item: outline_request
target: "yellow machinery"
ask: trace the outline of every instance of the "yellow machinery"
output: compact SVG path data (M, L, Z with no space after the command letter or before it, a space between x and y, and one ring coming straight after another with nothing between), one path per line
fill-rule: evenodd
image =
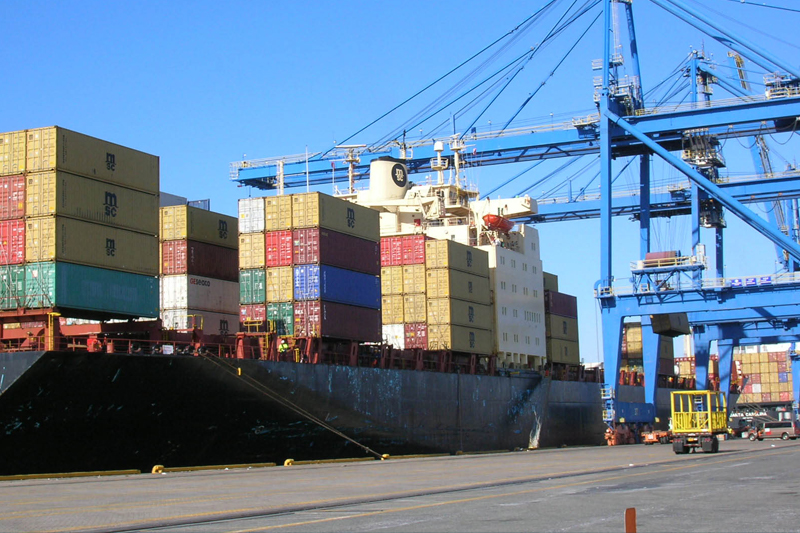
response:
M718 435L727 433L727 408L724 395L720 392L701 390L699 391L672 391L671 396L673 451L677 454L684 454L689 452L691 448L701 447L704 452L717 453L719 445Z

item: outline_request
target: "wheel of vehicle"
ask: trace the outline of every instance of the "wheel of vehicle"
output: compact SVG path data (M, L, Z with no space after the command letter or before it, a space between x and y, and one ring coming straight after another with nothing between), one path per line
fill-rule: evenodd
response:
M756 439L759 441L763 441L763 438L760 437Z
M673 449L674 453L679 454L685 454L689 452L689 448L682 439L677 439L673 441Z
M754 434L750 434L749 436L749 440L751 441L755 441L756 440L756 436Z
M788 433L783 432L781 436L781 440L785 440L784 441L789 439L789 437Z
M715 437L712 437L711 453L717 453L719 450L719 439Z

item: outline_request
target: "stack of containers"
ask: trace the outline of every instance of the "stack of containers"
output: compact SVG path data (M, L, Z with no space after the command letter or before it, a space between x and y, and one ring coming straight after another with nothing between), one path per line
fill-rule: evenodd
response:
M576 365L580 363L577 320L577 299L573 296L552 290L546 290L545 295L546 350L548 361L552 363Z
M383 341L399 349L412 348L427 348L427 314L426 303L425 244L427 237L423 235L408 235L382 238L380 247L381 261L381 292L383 327Z
M145 317L158 317L158 248L159 162L158 157L57 127L49 127L0 134L0 264L3 278L0 305L4 310L57 307L64 316L77 314L95 319Z
M791 362L785 350L777 350L777 346L756 346L734 349L734 361L740 363L744 380L744 385L739 400L739 404L757 404L780 403L784 404L793 402L793 383L791 369Z
M643 364L643 352L641 328L641 324L637 322L623 324L623 331L621 351L622 356L620 369L632 372L644 373ZM657 373L660 375L671 376L675 376L675 365L677 361L674 356L673 339L664 335L659 335L660 350L657 365Z
M195 327L209 334L223 334L234 333L239 330L238 307L239 294L238 279L238 237L237 222L235 218L188 205L165 206L160 209L161 262L160 315L165 329L189 330Z
M493 318L489 274L489 264L487 252L450 240L431 240L425 242L425 272L427 295L426 303L428 328L427 339L428 349L450 349L454 351L478 354L491 354L493 346L492 328ZM407 318L409 305L415 304L404 298ZM406 347L410 343L407 336Z

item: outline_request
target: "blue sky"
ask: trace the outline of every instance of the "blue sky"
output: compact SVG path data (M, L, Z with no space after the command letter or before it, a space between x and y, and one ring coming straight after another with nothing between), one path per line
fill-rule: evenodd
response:
M543 0L486 3L478 0L386 3L369 1L221 2L169 2L31 1L5 0L4 5L4 112L0 117L0 131L57 125L158 155L161 159L161 190L193 199L211 198L211 209L235 216L238 198L264 194L235 186L228 178L229 162L324 149L342 140L508 31L545 4ZM603 54L598 21L552 78L547 75L591 20L587 17L530 63L493 107L476 124L481 127L502 123L543 80L548 82L520 117L557 120L589 113L593 110L591 61ZM539 226L544 269L560 275L562 291L578 295L583 359L598 361L598 316L591 289L599 274L599 224L596 220ZM705 49L724 64L724 48L646 0L637 0L634 5L645 91L680 63L693 47ZM760 3L797 9L796 1L734 2L727 0L685 0L689 5L716 10L719 21L797 66L799 13L750 5ZM726 265L728 276L769 273L775 270L772 246L729 216ZM639 249L630 246L638 227L626 219L615 220L615 276L623 280ZM655 235L664 248L688 248L688 220L658 221ZM511 166L473 169L467 178L485 190L520 170ZM351 142L371 142L398 125L407 117L400 113ZM727 156L731 172L753 172L747 151ZM520 50L530 49L554 20L550 18L517 42ZM786 135L777 139L776 150L791 160L797 144ZM535 176L527 177L498 193L509 197L534 181ZM572 1L563 0L554 9L564 10ZM723 17L747 21L747 27Z

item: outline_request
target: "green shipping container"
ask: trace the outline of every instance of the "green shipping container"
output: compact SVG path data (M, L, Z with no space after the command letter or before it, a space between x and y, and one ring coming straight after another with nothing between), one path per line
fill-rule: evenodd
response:
M266 302L266 269L249 269L239 271L240 295L240 304L244 305L255 304L262 304Z
M294 333L294 305L290 302L282 302L280 303L273 303L267 304L267 318L274 326L274 330L281 336L292 336Z
M158 278L154 277L62 262L48 262L25 264L25 306L31 308L57 307L62 310L69 309L96 313L100 316L157 318L159 314L159 289Z
M25 265L8 265L0 269L0 308L5 309L16 309L24 306L25 298Z

